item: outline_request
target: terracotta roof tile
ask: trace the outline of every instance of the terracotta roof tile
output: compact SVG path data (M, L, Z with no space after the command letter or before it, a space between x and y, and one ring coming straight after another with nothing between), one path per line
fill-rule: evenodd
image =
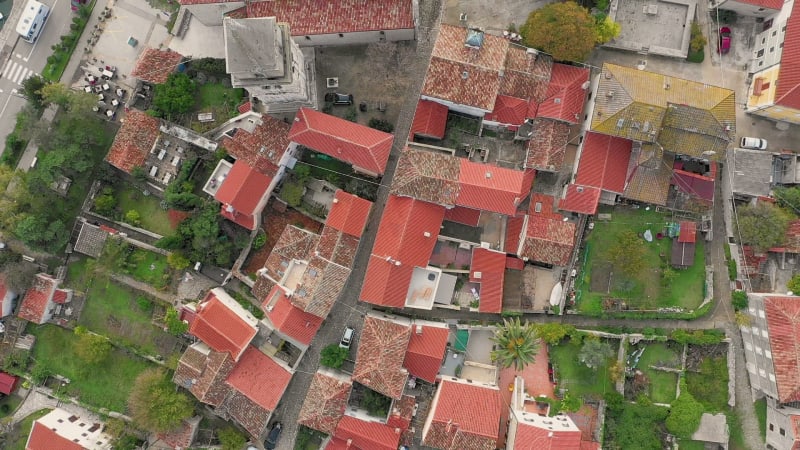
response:
M458 205L482 210L491 211L507 215L516 215L518 205L527 197L531 190L535 173L533 170L519 171L477 163L462 158L459 176L460 189L457 201Z
M587 186L597 187L607 191L622 194L625 188L626 174L632 150L632 141L592 132L587 132L584 139L583 148L578 166L575 183Z
M412 332L405 356L403 366L408 370L410 374L429 382L434 383L444 356L449 335L449 330L442 327L417 325L412 327Z
M445 206L452 206L456 204L460 187L458 183L461 164L459 158L442 153L406 148L401 152L391 187L391 193L396 195L410 197Z
M538 262L555 265L564 265L568 262L574 248L576 228L575 223L563 221L561 215L554 212L555 200L552 196L540 194L534 194L531 200L532 209L528 216L520 256L525 257ZM541 212L535 212L537 202L541 204Z
M508 450L526 450L531 449L554 450L579 450L581 445L581 431L576 429L570 430L561 430L555 429L551 430L520 421L517 426L516 434L513 448Z
M685 242L692 243L696 242L697 227L697 223L692 221L680 221L680 233L678 238L678 242L683 243Z
M797 356L800 352L800 302L797 297L775 296L764 297L764 307L769 334L778 394L779 403L800 402L800 367L797 363Z
M223 208L229 213L236 213L251 216L261 212L257 209L272 182L271 178L256 171L242 160L237 160L233 165L230 171L215 195L215 199L223 204Z
M532 121L532 134L530 139L526 144L526 155L525 168L530 169L553 171L559 171L563 165L569 136L570 128L568 124L550 119L537 118Z
M293 36L360 32L381 30L414 29L413 1L407 0L340 0L333 3L322 0L294 0L289 2L259 1L247 4L247 17L276 17L279 22L288 22ZM182 0L182 5L186 2L195 0Z
M290 125L268 115L262 115L252 133L244 129L238 128L232 138L226 134L222 140L221 144L229 154L238 160L242 160L257 171L270 177L276 176L280 162L290 142L288 136Z
M403 395L400 399L394 401L387 421L387 425L393 428L397 428L401 430L410 431L409 428L415 412L416 398L409 395ZM406 445L411 446L411 443L403 444L406 432L403 436L401 438L401 445ZM411 437L413 442L413 431Z
M305 345L309 345L315 336L321 324L323 318L305 312L300 308L292 304L282 287L275 285L271 293L267 295L261 308L266 311L266 315L274 327L281 332L291 338ZM271 304L271 309L267 309L267 304Z
M47 318L47 309L52 300L53 295L58 283L55 279L45 274L37 274L32 287L29 288L22 300L18 316L23 319L38 324L44 323Z
M342 291L350 273L350 269L336 264L317 256L312 256L309 261L308 265L292 297L292 303L302 310L319 318L325 318Z
M597 212L600 197L601 193L601 189L594 187L575 185L577 184L569 184L564 198L559 202L558 207L560 210L574 212L581 214L592 215Z
M231 390L223 404L216 408L215 413L226 419L231 419L243 427L251 436L258 437L262 435L266 432L269 419L271 417L272 411L261 406L246 395L236 390Z
M298 111L288 137L292 141L335 158L372 173L383 175L392 145L393 138L391 134L380 131L330 115L307 108L302 108Z
M249 346L225 381L234 389L238 391L263 408L270 411L274 411L292 376L291 372L254 347Z
M55 289L52 299L54 303L60 304L64 304L69 302L71 299L72 290Z
M325 225L344 232L352 236L360 238L370 213L372 202L348 193L342 190L337 190L334 196L334 202L328 214Z
M643 144L639 147L633 148L628 165L628 173L623 196L629 199L662 206L666 205L669 192L669 187L673 172L674 154L664 152L655 144Z
M786 251L792 253L800 253L800 219L796 219L789 222L786 233L786 241L785 243Z
M528 108L528 104L527 100L503 95L498 95L496 99L493 111L484 116L484 121L495 122L502 124L518 126L525 121Z
M220 208L220 215L225 218L249 230L253 230L257 228L258 224L257 225L255 216L242 213L234 209L227 208L223 203Z
M367 421L362 420L349 416L343 416L339 422L334 434L337 439L344 441L358 449L363 450L396 450L399 446L400 434L400 430L388 426L379 422Z
M446 210L445 213L444 220L463 224L474 227L478 225L481 213L480 210L456 206Z
M402 367L403 360L410 338L411 330L410 326L368 315L365 319L359 342L355 368L353 372L352 379L373 390L389 397L397 399L401 397L408 375L407 371Z
M201 340L214 350L220 352L227 352L237 361L257 332L256 324L257 320L248 313L221 289L217 288L209 291L203 302L199 304L197 314L188 331Z
M588 83L590 72L588 68L572 66L557 63L552 66L551 76L546 97L537 107L537 117L543 117L561 120L573 124L580 122L588 90L583 88L584 83Z
M757 6L761 8L767 8L775 10L781 10L784 3L782 0L737 0L737 2L745 3Z
M470 30L468 28L446 24L441 24L439 31L432 53L434 57L440 58L451 61L461 62L494 71L499 71L503 69L509 45L509 41L499 36L488 34L483 34L483 42L480 48L469 47L465 45Z
M488 112L493 109L500 82L499 72L494 71L464 63L433 57L430 62L421 93L423 97L430 97L477 108Z
M405 197L390 195L385 206L366 273L360 296L361 300L373 304L396 307L402 307L405 303L405 298L414 267L426 267L434 248L444 216L445 207Z
M293 260L306 260L316 246L319 240L319 235L292 225L288 225L284 229L264 264L264 274L276 281L280 280Z
M189 390L199 401L217 407L228 397L231 387L225 383L225 379L234 367L235 362L228 352L216 352L201 343L189 346L182 356L174 373L173 380L176 384Z
M252 104L250 101L246 101L239 105L237 109L240 114L243 114L251 111L252 109Z
M191 444L196 436L199 426L201 420L200 416L196 416L196 417L182 421L181 426L174 430L164 433L157 433L156 436L158 440L173 449L179 450L191 447Z
M800 109L800 1L793 5L791 13L787 21L778 77L778 82L775 94L775 104L789 108ZM784 3L779 0L752 0L756 2L770 2L780 10Z
M154 84L162 84L166 82L168 77L171 73L175 72L183 57L182 55L169 49L165 50L161 50L152 48L145 48L138 58L134 67L130 75L140 80Z
M442 104L428 100L420 99L418 103L410 131L412 136L415 135L438 139L443 139L445 135L446 126L448 114L448 107Z
M528 52L527 48L511 43L506 54L503 76L501 78L498 94L530 100L537 104L546 98L553 62L552 58L547 55L536 52Z
M29 435L25 450L52 450L56 448L59 450L84 450L83 446L63 437L38 421L35 421Z
M318 252L320 257L346 268L352 267L359 244L359 238L341 232L331 227L324 227L320 236L315 252Z
M434 401L431 406L430 426L423 438L422 445L448 450L492 450L496 448L499 435L501 408L499 389L458 382L443 380L440 384Z
M512 254L518 254L521 236L525 222L524 217L508 217L506 227L506 237L504 247L504 252Z
M142 166L145 162L159 135L159 120L135 109L130 109L121 121L122 124L106 157L106 161L113 166L127 173L131 173L133 168Z
M298 423L332 436L345 411L352 387L350 380L343 377L336 377L318 371L312 379L310 387L306 393L304 401L298 416Z
M473 249L470 270L470 276L469 281L475 283L480 283L480 296L479 311L486 313L499 313L502 311L503 289L505 270L506 254L502 252L477 247Z

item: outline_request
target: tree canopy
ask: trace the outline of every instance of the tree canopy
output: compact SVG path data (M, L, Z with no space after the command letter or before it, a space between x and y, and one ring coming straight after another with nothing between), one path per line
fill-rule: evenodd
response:
M759 202L754 206L746 206L738 209L738 226L742 243L751 245L757 250L762 252L783 243L785 239L785 234L791 217L786 211L775 205L764 202Z
M695 399L689 391L684 380L681 380L681 393L677 400L671 404L670 412L666 419L665 423L668 431L675 436L688 439L698 428L704 409L703 405Z
M513 367L517 370L521 370L527 365L533 362L539 349L539 339L535 327L527 321L521 325L519 318L516 317L509 320L504 318L504 323L496 329L495 334L491 339L497 345L497 349L491 352L491 356L492 360L497 362L504 368Z
M182 421L192 416L193 412L193 403L185 393L176 391L176 387L167 377L164 370L156 368L144 370L136 379L128 400L128 406L135 425L144 430L152 432L165 432L176 428L181 425Z
M195 102L194 94L196 89L194 82L184 73L171 73L164 84L156 84L153 98L152 107L156 115L160 117L171 118L179 114L186 113L191 109Z
M75 352L77 356L89 365L96 365L104 361L108 356L112 350L112 346L109 340L102 336L89 332L82 325L75 328L74 333L80 337L75 343Z
M607 360L613 356L613 350L609 343L593 337L586 339L579 353L579 360L585 364L588 368L596 369L605 364Z
M595 18L591 16L587 9L572 1L549 4L532 12L520 29L524 44L552 55L556 60L565 61L584 61L598 42L598 32Z
M554 322L548 322L544 323L538 323L534 325L538 337L542 339L545 343L552 345L557 344L565 337L571 334L575 331L575 327L571 325Z
M338 369L342 366L349 353L348 349L339 347L339 344L334 343L323 348L320 354L320 364L324 366Z
M609 249L609 257L615 268L630 277L634 277L645 267L646 261L646 250L644 242L636 233L630 230L627 230L620 233L617 239Z

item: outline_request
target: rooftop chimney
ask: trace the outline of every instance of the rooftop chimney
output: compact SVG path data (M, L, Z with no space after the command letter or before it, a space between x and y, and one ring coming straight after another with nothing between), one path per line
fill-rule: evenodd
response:
M423 233L424 237L428 238L431 237L431 233L427 231L426 231Z

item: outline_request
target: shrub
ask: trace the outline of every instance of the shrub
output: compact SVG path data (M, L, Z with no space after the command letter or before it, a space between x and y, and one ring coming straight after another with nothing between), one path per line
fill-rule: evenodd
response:
M296 207L301 204L303 195L304 187L301 183L297 182L286 182L283 186L280 193L282 198L292 207Z
M703 405L696 400L688 391L685 381L681 379L681 394L675 402L671 406L670 412L666 419L665 424L669 432L674 435L681 438L689 439L699 426L701 417L704 411Z
M737 279L738 274L738 270L736 260L732 259L731 258L728 262L728 271L730 280L733 281Z
M164 321L168 332L176 336L180 336L184 334L188 329L188 324L179 318L178 313L175 309L171 307L167 309Z
M125 222L135 226L137 226L140 224L140 220L141 218L139 212L135 210L130 210L125 213Z
M391 123L387 121L382 119L373 118L368 121L368 126L375 129L389 133L393 133L394 127Z
M267 239L267 235L263 229L259 229L258 233L254 239L252 247L255 250L261 249L266 243Z
M747 308L748 304L748 298L746 292L737 290L732 293L732 304L736 311L738 311Z

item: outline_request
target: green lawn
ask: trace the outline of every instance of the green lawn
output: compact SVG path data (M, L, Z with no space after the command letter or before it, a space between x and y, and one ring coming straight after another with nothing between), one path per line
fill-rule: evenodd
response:
M640 358L637 368L643 369L653 365L663 366L667 367L680 368L680 359L681 353L677 348L669 346L665 343L659 342L648 342L638 344L646 347ZM633 347L629 352L633 352Z
M680 450L704 450L705 446L704 442L700 441L686 440L680 440Z
M133 187L127 184L123 187L117 189L117 193L118 206L123 215L130 210L135 210L140 213L141 223L139 227L167 237L173 233L167 211L160 207L161 199L152 195L145 196L140 191Z
M765 441L766 435L766 423L767 417L766 406L766 398L758 399L754 404L755 412L757 417L762 441Z
M708 412L716 412L725 411L727 407L728 395L728 374L727 361L725 357L718 357L714 358L707 358L701 363L700 372L686 371L686 380L687 386L692 395L705 407Z
M677 373L648 369L643 371L648 375L650 382L650 398L653 402L670 404L675 400L678 377Z
M18 423L16 429L16 439L8 443L7 450L25 450L28 437L33 426L33 422L50 412L53 409L41 409L31 414Z
M643 208L615 207L600 211L612 215L611 221L596 221L593 231L589 234L584 255L584 266L578 281L578 309L585 314L599 315L603 312L602 301L605 297L624 299L630 309L653 309L672 306L694 309L702 302L705 276L704 261L704 243L699 238L696 246L694 267L684 270L676 270L675 278L668 282L662 282L662 272L669 266L672 244L672 239L655 239L651 242L641 241L646 249L644 266L634 278L628 278L612 268L607 250L612 248L624 231L632 231L640 235L649 229L654 235L663 230L670 217L652 209L648 211Z
M141 372L153 365L145 360L128 354L124 351L115 349L104 362L97 367L87 367L76 354L74 347L77 336L70 331L53 325L28 326L28 332L36 336L37 340L33 350L33 358L38 362L42 362L55 373L65 376L71 380L66 393L78 396L81 401L96 407L107 408L113 411L124 412L128 395L135 379Z
M679 368L680 364L680 354L677 349L669 346L665 343L658 342L640 343L646 347L640 358L637 368L641 370L647 375L650 382L650 398L653 402L662 403L671 403L675 398L678 377L676 373L667 372L650 368L650 366L662 366L675 368ZM633 352L633 348L628 352Z
M605 392L613 391L614 387L607 374L607 366L602 367L598 370L591 369L578 361L580 346L569 344L563 340L562 344L550 347L550 359L555 368L559 388L567 388L571 394L581 396L594 394L602 396ZM610 341L615 356L618 348L618 340Z
M137 248L128 256L125 266L124 272L129 275L138 280L146 283L158 289L163 289L167 287L171 277L166 256L160 254Z

